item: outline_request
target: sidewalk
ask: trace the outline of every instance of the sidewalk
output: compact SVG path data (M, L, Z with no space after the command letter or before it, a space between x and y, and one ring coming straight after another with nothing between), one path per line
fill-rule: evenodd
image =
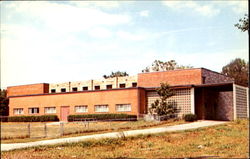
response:
M118 132L106 133L102 134L98 134L83 136L66 138L47 140L39 141L23 143L3 144L1 144L1 151L9 151L11 150L25 148L38 146L49 145L78 142L83 141L95 139L114 138L119 138L132 136L149 134L153 134L167 132L180 131L185 130L196 129L198 128L211 126L228 123L227 122L221 121L198 121L196 122L195 122L184 124L177 125L164 127L155 128L151 128L139 130L133 130Z

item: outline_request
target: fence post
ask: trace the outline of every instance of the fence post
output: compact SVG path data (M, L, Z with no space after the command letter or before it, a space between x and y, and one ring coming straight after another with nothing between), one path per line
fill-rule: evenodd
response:
M47 136L47 126L45 122L44 125L45 139Z
M28 136L30 139L31 135L30 123L27 125L28 131Z
M60 136L63 136L64 132L64 125L63 124L65 123L60 123Z

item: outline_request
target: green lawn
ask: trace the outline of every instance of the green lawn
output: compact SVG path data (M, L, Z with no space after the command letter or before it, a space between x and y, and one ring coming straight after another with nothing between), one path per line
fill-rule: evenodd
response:
M180 120L174 121L173 120L158 122L152 121L148 122L143 120L134 121L100 122L91 122L88 124L81 122L76 123L74 122L65 123L63 127L63 136L60 136L60 124L51 125L51 123L47 123L47 134L46 132L47 137L45 137L45 132L44 125L45 123L38 122L30 123L31 138L29 138L28 133L28 123L1 123L1 137L2 143L13 143L26 142L42 140L56 138L68 137L79 136L94 134L108 132L126 130L140 129L145 128L161 126L165 125L166 126L180 124L185 122L184 120Z
M47 146L17 150L2 153L2 158L6 159L9 158L46 159L51 158L60 159L77 158L75 159L90 158L156 158L185 157L215 156L221 158L249 158L249 144L248 146L249 138L248 133L249 129L248 124L248 120L237 120L239 121L230 122L226 124L222 125L198 129L194 130L171 133L165 133L154 135L139 136L122 139L108 139L96 141L88 141L77 143L51 146Z

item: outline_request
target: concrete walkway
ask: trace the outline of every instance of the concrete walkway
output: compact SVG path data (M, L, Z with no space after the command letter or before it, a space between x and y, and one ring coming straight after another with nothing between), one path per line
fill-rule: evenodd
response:
M120 138L132 136L149 134L153 134L167 132L180 131L185 130L196 129L198 128L212 126L221 124L225 124L227 122L221 121L199 121L190 123L184 124L177 125L161 127L157 128L153 128L138 130L132 130L119 132L115 132L100 134L96 134L84 136L66 138L56 139L47 140L31 142L23 143L5 144L1 144L1 151L10 151L10 150L26 148L31 147L46 145L51 145L67 143L71 143L89 140L95 139L112 138Z

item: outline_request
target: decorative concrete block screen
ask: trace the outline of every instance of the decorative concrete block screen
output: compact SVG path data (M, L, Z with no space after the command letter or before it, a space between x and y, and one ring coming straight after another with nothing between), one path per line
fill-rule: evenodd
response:
M186 114L191 113L191 89L179 89L175 90L175 95L169 98L169 100L173 100L177 102L177 106L180 112L178 113L178 117L182 117L183 114ZM148 110L150 108L152 103L157 99L159 99L159 96L156 91L149 91L151 92L147 92L147 106Z
M247 118L248 116L248 108L249 110L248 101L248 89L245 87L240 86L236 85L234 85L235 87L234 93L235 95L234 100L235 98L235 103L234 101L236 112L236 118Z

